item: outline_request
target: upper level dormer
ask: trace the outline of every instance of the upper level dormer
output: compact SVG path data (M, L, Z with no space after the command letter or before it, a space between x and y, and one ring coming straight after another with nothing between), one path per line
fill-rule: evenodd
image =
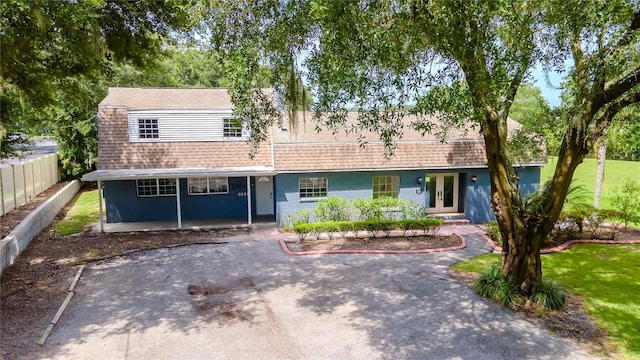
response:
M250 135L250 129L233 115L233 106L226 88L201 88L195 89L173 88L109 88L109 93L99 105L99 169L156 168L217 167L246 166L272 166L269 138L253 159L249 158L250 146L246 141Z

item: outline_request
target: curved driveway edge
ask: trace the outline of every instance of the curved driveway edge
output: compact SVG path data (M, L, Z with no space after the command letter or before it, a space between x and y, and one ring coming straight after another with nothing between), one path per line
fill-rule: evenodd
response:
M279 240L282 250L289 255L300 255L298 256L311 255L336 254L422 254L460 250L466 248L467 244L464 238L456 233L451 234L461 239L461 244L456 246L441 248L410 250L320 250L298 251L293 251L289 249L282 235Z
M577 239L568 241L560 245L550 248L543 249L539 252L542 254L546 254L558 252L565 250L577 244L589 243L602 244L640 244L640 239L630 240L610 240L588 239ZM496 252L502 252L502 247L498 246L489 236L482 232L477 232L477 235L484 239L493 249Z

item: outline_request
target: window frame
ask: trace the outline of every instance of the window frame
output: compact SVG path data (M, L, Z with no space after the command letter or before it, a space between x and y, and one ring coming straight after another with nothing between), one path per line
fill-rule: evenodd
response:
M314 201L324 199L328 197L328 177L301 177L298 182L299 188L298 192L300 201ZM307 182L307 184L303 184L303 182ZM306 195L311 194L311 197ZM303 192L305 195L303 196Z
M244 140L246 137L245 129L242 123L238 118L230 117L224 117L222 124L222 138L225 140ZM235 126L233 125L237 125L237 129Z
M210 177L193 177L187 178L187 191L188 195L196 195L194 196L203 195L222 195L229 194L229 177L215 176ZM204 192L192 192L192 182L201 182L206 179L206 187ZM220 185L216 184L212 184L212 179L219 180L224 178L224 184ZM226 189L226 191L212 191L213 186L219 186Z
M372 177L372 198L376 199L383 196L386 196L394 198L398 198L400 189L400 175L377 175ZM384 186L384 190L380 189L376 190L376 186Z
M137 118L138 141L160 141L159 122L159 118ZM150 122L151 127L147 127L147 122Z
M177 195L177 188L178 184L175 178L153 178L151 179L136 179L136 191L137 197L142 197L146 198L153 197L171 197ZM149 193L145 193L141 194L140 188L147 189ZM145 184L141 184L141 182L149 182Z

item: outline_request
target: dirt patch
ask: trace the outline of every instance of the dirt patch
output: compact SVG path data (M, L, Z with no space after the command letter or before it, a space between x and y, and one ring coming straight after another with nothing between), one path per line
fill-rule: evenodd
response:
M120 256L133 251L202 243L223 242L225 237L250 233L252 229L222 230L110 233L85 232L67 236L51 236L49 227L34 238L21 255L16 259L15 263L3 272L0 281L1 298L0 307L0 359L32 358L40 350L40 346L36 344L48 324L65 298L67 290L76 273L78 265L88 261ZM12 212L2 217L7 226L14 222L18 223L27 216L20 208L20 215ZM234 315L234 309L222 306L222 314ZM62 218L69 208L65 208L56 218ZM34 209L39 205L31 204L27 205ZM54 189L50 189L50 194L55 193ZM12 221L5 220L5 216Z
M287 242L286 245L290 250L296 252L322 250L418 250L447 248L462 245L461 239L454 235L443 236L439 235L429 236L412 236L406 237L402 236L396 237L370 238L360 239L362 238L350 239L341 238L326 240L316 240L297 242Z
M65 182L61 182L54 185L25 204L0 217L0 239L5 237L7 235L25 218L34 210L69 183Z
M198 285L189 285L186 292L191 296L196 313L203 315L214 315L219 324L225 324L232 323L236 321L251 321L254 317L252 313L242 308L242 305L233 301L233 296L227 295L234 289L233 287L209 284L202 284Z
M590 352L608 358L618 358L618 353L614 346L608 342L608 336L606 332L598 327L594 318L588 315L583 305L583 300L581 297L571 293L567 293L567 298L563 309L556 311L545 311L531 304L517 304L511 307L512 311L530 322L548 330L555 335L575 343L582 347L586 347ZM453 270L449 269L449 275L453 278L471 288L479 274L457 272Z

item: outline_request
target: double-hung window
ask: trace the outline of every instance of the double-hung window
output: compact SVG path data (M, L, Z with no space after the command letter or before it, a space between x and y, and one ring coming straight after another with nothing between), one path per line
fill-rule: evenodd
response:
M228 177L200 177L198 178L188 178L188 193L191 195L218 194L226 194L229 192Z
M171 196L176 196L176 179L142 179L140 180L136 180L137 195L140 197Z
M394 176L373 176L373 199L386 196L396 198L399 196L399 184L400 180L398 175Z
M328 182L327 178L323 177L317 178L299 178L299 191L300 199L306 199L323 198L327 197L328 189Z

